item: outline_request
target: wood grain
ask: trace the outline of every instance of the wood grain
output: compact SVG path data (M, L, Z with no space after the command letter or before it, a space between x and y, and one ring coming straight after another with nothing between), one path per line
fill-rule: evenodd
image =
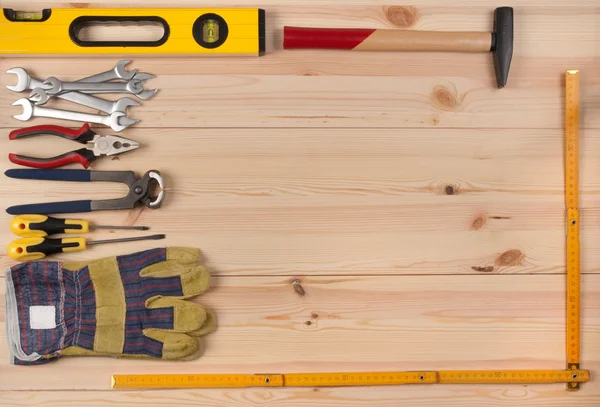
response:
M9 366L5 362L8 356L3 323L0 332L0 361L1 389L108 389L110 374L154 372L171 373L248 373L273 372L414 370L498 368L562 368L564 361L564 276L525 276L496 275L492 276L412 276L300 277L305 296L297 295L289 277L216 277L209 293L200 297L199 302L215 311L218 317L218 330L206 338L206 352L200 359L184 363L179 362L114 360L107 358L67 358L48 365L32 367ZM600 275L590 275L583 278L583 360L589 369L600 367L600 314L596 311L600 297ZM0 322L5 318L0 307Z
M169 244L200 246L218 274L279 274L288 275L351 274L564 273L564 208L562 162L563 136L560 130L444 130L342 129L320 130L298 129L253 131L246 129L132 129L127 131L127 136L142 143L142 148L113 160L106 158L96 161L95 170L134 170L141 174L153 168L163 172L168 190L164 207L158 210L99 212L86 217L100 224L127 224L150 225L154 232L167 233ZM600 139L594 131L582 132L582 219L583 273L599 272L600 243L596 225L600 220L600 165L594 157L600 146ZM4 205L63 200L75 195L97 199L116 197L126 192L120 184L44 182L40 183L6 179L0 185ZM57 155L74 147L71 142L45 137L18 141L0 140L0 150L21 153ZM150 242L113 246L99 246L85 252L71 254L68 258L87 259L152 247ZM94 237L109 237L124 234L96 231ZM8 229L0 231L4 242L13 239ZM10 265L3 248L0 263ZM0 171L13 166L5 161L0 164ZM3 222L11 218L4 213Z
M525 386L517 385L508 387L483 385L471 386L445 385L441 386L415 386L371 388L276 389L218 390L207 389L195 391L178 390L145 392L141 391L88 391L75 393L70 391L3 392L0 406L13 407L28 407L41 405L53 407L67 407L85 405L91 407L104 407L108 405L125 405L135 407L164 407L167 403L171 406L226 407L258 406L295 407L310 405L317 405L325 407L369 407L373 406L390 407L429 407L433 405L441 405L451 407L479 407L483 406L514 407L564 407L569 406L596 407L600 398L597 388L571 393L564 392L564 385Z
M600 368L600 180L600 114L600 10L595 0L560 2L521 0L515 6L515 47L508 87L497 90L490 53L362 53L280 49L283 25L451 31L490 31L495 0L416 0L402 5L382 0L299 0L294 2L241 0L219 6L264 7L267 11L267 54L259 58L136 58L130 67L156 75L146 86L161 89L156 97L129 111L142 122L121 134L143 144L138 151L94 163L95 170L160 170L166 179L167 199L163 209L95 213L84 217L99 224L151 225L153 233L167 233L165 244L201 247L205 263L213 273L212 289L198 300L218 313L219 329L207 338L205 355L195 361L181 363L75 358L33 368L9 366L4 323L4 278L0 276L0 406L268 406L282 407L441 406L597 407L600 403L600 387L595 377ZM576 393L567 393L562 385L525 386L449 385L332 389L276 389L157 391L110 391L111 373L162 372L226 373L483 368L564 368L565 246L563 156L563 72L568 68L581 70L581 196L583 297L582 366L592 371L592 380ZM121 185L29 182L0 178L1 206L82 198L103 199L126 193ZM69 81L110 68L118 58L0 57L0 72L20 65L41 78L53 75ZM50 7L211 7L193 0L97 1L3 1L1 6L32 10ZM79 146L50 137L10 142L1 137L0 151L44 155L59 154ZM23 94L0 90L0 126L4 134L20 125L43 124L45 119L22 123L10 118L19 111L9 105ZM154 247L149 242L103 247L55 259L92 259ZM89 239L129 236L126 232L96 231ZM298 296L290 282L298 278L306 295ZM14 84L14 76L0 73L2 85ZM15 238L2 227L0 241L6 243ZM13 264L0 249L0 267ZM5 158L0 161L2 171L14 166ZM73 108L62 101L50 106Z

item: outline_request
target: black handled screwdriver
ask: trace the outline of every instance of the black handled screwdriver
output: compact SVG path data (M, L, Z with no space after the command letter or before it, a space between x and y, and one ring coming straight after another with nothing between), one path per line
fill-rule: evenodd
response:
M112 229L135 230L149 230L148 226L107 226L90 224L89 221L80 219L61 219L43 215L33 214L17 215L11 220L10 229L15 235L25 237L42 237L62 233L71 234L88 233L90 229Z
M10 243L7 250L8 255L13 259L19 261L29 261L38 260L54 253L81 251L92 245L138 241L143 240L159 240L167 237L163 234L156 234L147 236L91 241L87 241L83 238L79 237L58 239L39 237L29 237L16 240Z

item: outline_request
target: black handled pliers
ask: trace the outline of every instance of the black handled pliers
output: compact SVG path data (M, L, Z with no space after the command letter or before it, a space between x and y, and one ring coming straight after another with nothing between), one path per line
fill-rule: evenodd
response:
M138 178L133 171L100 171L65 169L52 170L34 169L9 169L4 174L10 178L23 179L86 182L100 181L107 182L117 182L126 184L129 188L129 193L124 197L115 199L99 200L82 200L21 205L9 207L6 212L13 215L34 214L73 213L103 210L133 209L139 202L149 208L155 209L160 207L164 198L164 185L163 180L159 172L155 170L149 170L143 177ZM159 190L156 196L152 195L157 186Z

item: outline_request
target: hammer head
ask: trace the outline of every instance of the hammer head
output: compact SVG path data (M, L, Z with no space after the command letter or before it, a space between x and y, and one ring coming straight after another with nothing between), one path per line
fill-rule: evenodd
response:
M494 10L494 29L492 35L492 43L491 50L493 54L493 58L496 78L498 88L503 88L507 83L508 77L513 51L513 7L501 7Z

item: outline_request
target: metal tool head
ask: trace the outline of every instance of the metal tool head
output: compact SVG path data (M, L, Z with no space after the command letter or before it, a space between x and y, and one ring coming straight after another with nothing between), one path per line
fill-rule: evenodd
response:
M513 7L501 7L495 9L494 16L494 27L492 35L492 43L491 50L493 54L493 58L496 78L498 88L503 88L507 83L510 66L513 53L513 44L514 40L513 25Z
M138 73L132 78L134 79L143 81L148 80L154 78L154 75L147 73Z
M48 102L51 96L46 92L46 90L40 87L35 87L29 95L28 99L37 105L43 105Z
M108 156L117 155L139 148L139 143L123 137L109 135L105 136L95 136L92 150L95 156L99 156L104 155Z
M130 98L125 97L120 99L115 102L115 111L124 112L126 112L126 109L131 106L137 106L141 105L137 101ZM121 119L120 123L123 124L123 122Z
M16 120L26 121L32 118L33 114L33 106L32 102L25 98L21 98L16 101L11 105L16 106L18 106L16 105L22 106L24 111L22 114L13 116Z
M116 132L120 132L128 127L133 123L127 125L126 117L126 113L117 111L109 115L108 121L107 125Z
M132 93L132 94L136 94L141 92L144 90L143 87L143 82L140 80L133 79L128 82L126 86L128 91Z
M128 127L140 121L141 120L133 119L129 118L125 116L118 118L118 123L122 126Z
M165 193L163 180L159 172L155 170L149 170L144 176L143 178L144 180L147 176L149 181L148 180L149 187L153 182L159 187L160 191L156 197L152 198L148 192L147 195L144 199L143 202L147 207L155 209L160 207L164 198Z
M135 95L140 99L143 100L147 100L153 97L158 91L158 89L155 89L151 90L145 90Z
M31 79L31 77L24 68L18 67L9 69L5 73L17 75L17 85L7 85L6 88L14 92L22 92L28 89Z
M122 60L118 61L114 68L115 74L120 78L124 80L129 80L133 78L136 74L137 70L135 69L128 71L124 68L130 63L131 63L131 60Z
M40 88L41 88L46 91L49 95L55 95L61 92L62 90L61 81L59 80L55 77L50 77L45 80Z

